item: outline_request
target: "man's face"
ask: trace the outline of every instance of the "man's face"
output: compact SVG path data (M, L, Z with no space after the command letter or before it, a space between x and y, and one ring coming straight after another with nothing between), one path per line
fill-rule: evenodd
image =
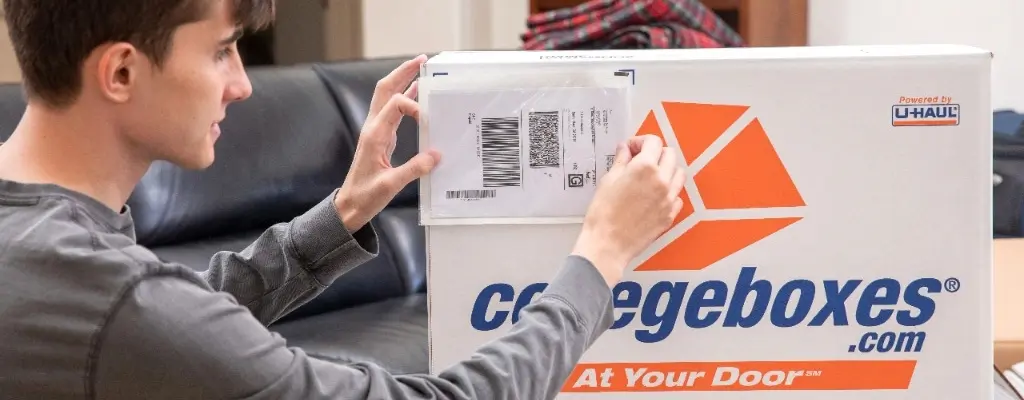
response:
M213 0L209 14L205 19L179 27L173 36L171 46L161 67L136 68L139 74L132 92L132 100L123 105L123 133L136 148L150 158L167 161L189 169L207 168L214 160L214 144L220 134L219 122L225 117L226 108L231 103L251 96L252 88L237 52L236 41L240 33L231 17L230 1Z

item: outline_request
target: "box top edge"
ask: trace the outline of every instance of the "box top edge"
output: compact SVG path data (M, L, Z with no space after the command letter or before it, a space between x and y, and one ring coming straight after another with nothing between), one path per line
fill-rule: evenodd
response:
M440 52L429 60L427 64L489 64L547 62L581 62L666 61L730 61L816 59L915 58L942 56L983 56L991 58L993 52L973 46L950 44L920 45L859 45L723 48L663 49L633 50L560 50L540 51L518 50L468 51L460 50Z

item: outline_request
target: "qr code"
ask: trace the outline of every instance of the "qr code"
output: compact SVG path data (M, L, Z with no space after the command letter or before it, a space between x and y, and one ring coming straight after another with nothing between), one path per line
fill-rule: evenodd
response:
M559 140L560 124L559 113L556 111L543 111L541 112L530 112L528 121L529 155L529 163L531 168L543 168L550 167L555 168L560 167L560 144Z

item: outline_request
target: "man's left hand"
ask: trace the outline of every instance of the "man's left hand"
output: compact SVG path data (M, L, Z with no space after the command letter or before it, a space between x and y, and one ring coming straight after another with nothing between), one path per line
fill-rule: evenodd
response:
M401 166L391 166L391 156L397 144L397 129L404 116L410 116L418 121L419 105L415 99L418 94L418 86L414 80L421 66L428 59L422 55L404 63L378 82L372 98L368 115L360 134L351 168L334 200L334 204L345 227L352 233L361 229L393 199L399 191L413 181L429 173L440 160L440 156L435 150L419 153Z

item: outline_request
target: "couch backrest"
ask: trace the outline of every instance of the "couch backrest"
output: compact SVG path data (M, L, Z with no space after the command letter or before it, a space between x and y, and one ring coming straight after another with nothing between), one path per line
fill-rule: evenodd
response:
M137 187L129 201L136 223L138 242L148 246L166 245L267 227L271 224L289 220L323 199L344 180L350 165L355 146L353 134L339 113L337 104L316 73L307 66L251 68L249 73L254 95L248 100L230 105L222 125L222 134L216 145L216 158L212 166L202 171L184 170L165 162L154 164Z

